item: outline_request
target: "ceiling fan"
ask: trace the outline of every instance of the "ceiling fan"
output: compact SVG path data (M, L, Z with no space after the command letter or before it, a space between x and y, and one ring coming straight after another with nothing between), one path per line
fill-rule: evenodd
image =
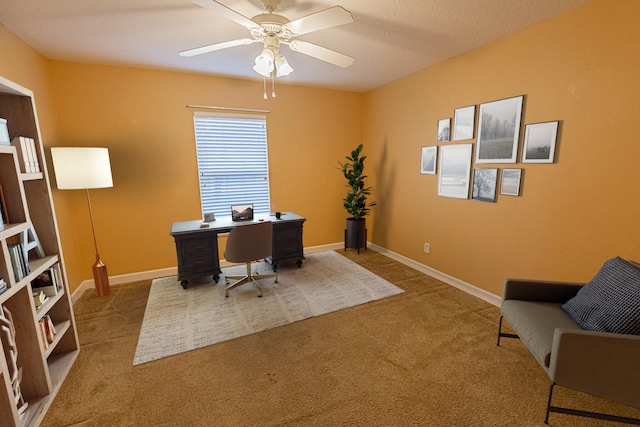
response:
M264 45L262 53L256 57L253 69L265 78L275 76L279 77L289 75L293 70L280 51L280 45L286 45L292 50L344 68L349 67L354 62L354 58L346 55L305 41L297 39L298 36L325 29L353 22L352 14L340 6L334 6L292 21L281 15L274 13L282 0L261 0L267 12L248 18L215 0L193 0L194 3L214 11L227 18L243 26L249 30L252 38L245 38L213 44L179 52L180 56L189 57L232 47L260 42Z

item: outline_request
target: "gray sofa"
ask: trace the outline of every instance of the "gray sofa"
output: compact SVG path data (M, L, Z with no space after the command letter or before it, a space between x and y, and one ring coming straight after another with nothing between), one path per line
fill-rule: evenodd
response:
M553 388L557 385L640 408L640 335L625 333L615 333L583 329L562 306L575 297L585 284L546 281L506 279L504 283L498 339L498 347L502 337L520 338L551 379L545 422L548 425L549 413L554 412L615 421L640 425L640 419L631 418L560 407L552 405ZM516 334L503 332L503 319L507 321Z

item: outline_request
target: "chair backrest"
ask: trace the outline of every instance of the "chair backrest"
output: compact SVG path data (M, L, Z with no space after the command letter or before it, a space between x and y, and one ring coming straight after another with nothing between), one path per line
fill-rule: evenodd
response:
M225 257L226 261L240 263L255 261L272 255L272 239L273 227L272 222L266 221L253 224L248 224L235 227L229 234L225 251Z

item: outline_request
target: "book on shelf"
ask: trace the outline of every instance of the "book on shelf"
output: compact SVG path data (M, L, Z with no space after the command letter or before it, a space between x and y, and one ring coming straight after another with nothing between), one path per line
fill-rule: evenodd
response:
M32 292L34 302L36 309L40 308L48 299L48 296L41 290L37 290Z
M31 282L32 290L42 290L47 296L52 297L58 294L62 288L62 284L59 264L57 263L39 275Z
M50 344L54 342L56 334L56 330L51 317L47 314L40 319L38 323L39 323L39 327L41 339L45 350L49 347Z
M37 158L35 143L33 138L20 136L12 139L11 143L17 150L19 161L22 172L27 173L33 173L40 172L39 162Z
M6 282L3 278L0 278L0 295L5 292L8 288L8 286Z
M37 154L37 151L35 141L33 138L28 138L28 146L29 154L31 161L32 168L32 172L35 173L41 172L41 170Z
M9 221L6 208L6 204L3 191L2 189L2 185L0 185L0 230L4 228L4 224L8 224L10 222Z
M7 120L3 118L0 118L0 145L10 145L10 139L8 131Z
M13 270L16 282L19 282L21 280L31 272L27 254L24 252L23 245L19 243L13 243L8 245L9 252Z

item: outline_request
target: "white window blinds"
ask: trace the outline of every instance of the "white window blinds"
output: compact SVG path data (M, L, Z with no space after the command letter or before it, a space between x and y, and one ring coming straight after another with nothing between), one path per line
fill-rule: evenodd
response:
M265 116L233 115L225 115L201 113L194 113L194 120L202 212L213 212L218 216L229 216L231 205L253 203L255 214L270 213L270 204L266 120Z

